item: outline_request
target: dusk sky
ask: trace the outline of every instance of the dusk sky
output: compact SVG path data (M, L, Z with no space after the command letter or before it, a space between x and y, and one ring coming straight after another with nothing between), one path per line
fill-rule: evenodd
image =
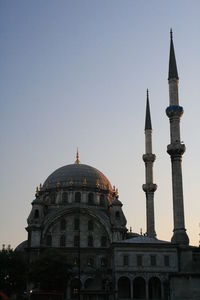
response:
M170 35L170 27L173 31L175 52L180 81L180 104L184 109L184 114L181 120L181 138L186 146L186 152L183 157L183 181L186 229L192 245L198 245L200 228L200 104L200 1L178 0L174 1L98 0L24 0L12 1L0 0L0 99L1 103L0 116L0 244L10 244L14 248L28 236L25 229L36 187L41 183L56 169L75 161L76 147L79 146L81 163L88 164L102 171L114 186L118 187L120 200L123 204L123 210L127 219L127 227L131 227L134 232L146 231L146 201L142 186L145 181L145 169L142 157L144 150L144 131L146 96L146 89L149 88L153 135L153 150L157 158L154 165L154 182L159 186L155 194L155 225L158 239L171 240L173 228L172 190L171 179L171 163L166 148L170 141L169 120L164 111L169 104L168 89L168 70Z

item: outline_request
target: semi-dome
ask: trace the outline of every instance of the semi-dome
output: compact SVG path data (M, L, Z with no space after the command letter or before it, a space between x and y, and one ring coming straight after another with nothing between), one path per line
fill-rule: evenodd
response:
M43 185L43 188L50 187L48 188L53 188L58 186L63 187L68 187L72 186L77 187L82 187L84 186L88 188L98 188L104 190L112 190L112 187L109 181L104 174L95 168L88 165L77 163L73 164L72 164L61 167L54 171L46 180Z

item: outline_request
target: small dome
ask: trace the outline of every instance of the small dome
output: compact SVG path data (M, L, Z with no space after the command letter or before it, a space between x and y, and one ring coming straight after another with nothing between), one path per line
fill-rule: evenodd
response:
M103 190L108 190L112 191L112 187L109 181L104 174L95 168L92 167L84 164L78 164L74 163L76 164L72 164L64 166L54 171L46 180L43 185L43 189L49 186L49 188L53 188L57 186L59 184L60 187L69 187L70 185L74 187L83 187L84 185L88 188L94 188L98 187Z

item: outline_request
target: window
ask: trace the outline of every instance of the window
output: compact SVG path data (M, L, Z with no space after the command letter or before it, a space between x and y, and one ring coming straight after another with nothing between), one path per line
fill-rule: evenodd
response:
M94 205L94 194L93 193L89 193L88 196L88 204L90 205Z
M165 266L169 266L169 257L170 256L166 255L164 257L164 264Z
M156 266L156 256L155 255L152 255L150 256L151 266Z
M60 247L65 247L66 245L66 240L65 235L61 235L60 240Z
M67 192L63 192L62 197L62 203L64 204L68 203L68 193Z
M80 226L80 222L78 218L75 218L74 221L74 230L79 230Z
M34 219L40 218L39 217L39 210L37 208L34 213Z
M128 255L124 255L123 258L123 264L124 266L128 266L129 264L129 256Z
M78 257L74 257L73 261L73 265L76 266L80 263L79 262Z
M93 247L93 236L89 235L88 238L88 247Z
M106 236L102 236L101 239L101 247L106 247L107 245L107 237Z
M118 219L119 221L120 217L120 212L118 210L115 214L115 219Z
M94 259L91 257L89 257L87 261L87 265L90 267L93 267L94 265Z
M142 266L142 262L143 264L142 259L142 255L137 255L137 266Z
M105 199L104 195L101 195L100 198L100 205L101 207L105 207Z
M50 198L51 204L55 204L56 196L57 195L53 192L52 194L51 192Z
M92 220L89 220L88 223L88 231L93 231L94 229L94 224Z
M66 220L65 219L61 219L60 224L60 230L62 231L66 229Z
M48 234L46 238L46 245L48 246L52 246L52 238L51 234Z
M101 267L106 267L107 265L107 259L104 257L102 257L101 260Z
M79 236L74 236L74 247L79 247Z
M81 193L80 192L76 192L75 195L75 203L80 203L81 199Z

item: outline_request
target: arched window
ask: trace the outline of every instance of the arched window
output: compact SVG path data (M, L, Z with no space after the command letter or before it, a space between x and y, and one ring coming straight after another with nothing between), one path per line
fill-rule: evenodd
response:
M66 229L66 220L65 219L61 219L60 224L60 230L62 231Z
M39 217L39 210L37 208L34 212L34 219L40 218Z
M130 288L130 282L129 278L125 277L121 277L118 281L118 295L119 299L124 298L129 298L131 297Z
M68 203L68 193L67 192L63 192L62 197L62 203L64 204Z
M74 247L79 247L79 236L74 236Z
M152 299L161 299L161 284L160 279L156 277L152 277L151 279L150 277L149 284L149 298Z
M115 219L118 220L120 219L120 212L118 211L116 211L115 215Z
M93 267L94 265L94 258L92 257L88 257L87 261L87 265L90 267Z
M101 267L106 267L107 265L107 259L104 257L102 257L101 260Z
M88 196L88 204L90 205L94 205L94 194L93 193L89 193Z
M60 240L60 247L65 247L66 245L66 240L65 235L61 235Z
M93 247L93 237L94 236L90 235L88 237L88 247Z
M104 195L101 195L100 198L100 205L101 207L105 207L105 199Z
M136 277L133 282L133 293L135 298L140 299L146 299L146 286L144 278L140 277Z
M75 218L74 221L74 230L79 230L80 227L80 223L79 218Z
M48 246L52 246L52 238L51 234L48 234L46 238L46 245Z
M55 204L56 196L55 192L52 192L50 196L50 198L51 204Z
M106 247L107 245L107 237L106 236L102 236L101 239L101 247Z
M94 229L94 224L92 220L89 220L88 223L88 231L93 231Z
M79 261L78 257L74 257L73 262L74 267L75 266L79 265Z
M81 201L81 193L80 192L76 192L75 195L75 203L80 203Z

